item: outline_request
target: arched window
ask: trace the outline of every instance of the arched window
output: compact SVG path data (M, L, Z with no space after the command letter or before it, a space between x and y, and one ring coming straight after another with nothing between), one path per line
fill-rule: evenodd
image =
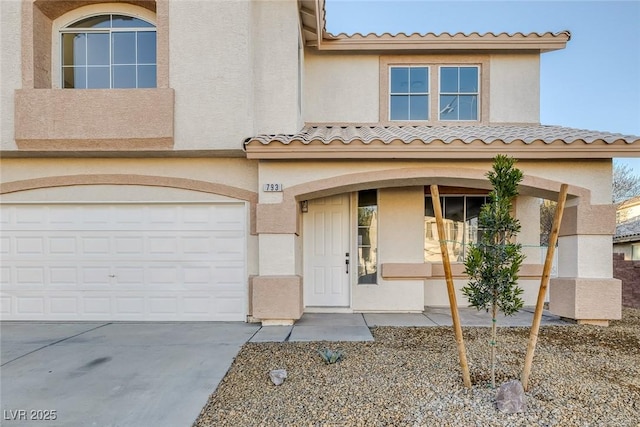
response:
M156 88L156 27L151 23L138 18L121 14L101 14L79 20L61 29L61 87L66 88L86 89L123 88Z

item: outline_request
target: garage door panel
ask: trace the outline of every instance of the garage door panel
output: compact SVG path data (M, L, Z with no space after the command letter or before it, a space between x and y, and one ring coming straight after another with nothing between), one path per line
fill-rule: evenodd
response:
M1 311L4 319L103 320L243 320L246 312L246 217L244 204L227 204L176 205L2 205L3 232L1 249L3 257L2 274Z

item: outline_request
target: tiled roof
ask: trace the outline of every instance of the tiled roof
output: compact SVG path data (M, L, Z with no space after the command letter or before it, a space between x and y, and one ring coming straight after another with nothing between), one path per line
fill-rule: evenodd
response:
M518 32L512 33L502 32L497 34L492 32L481 33L477 32L467 33L459 32L452 34L448 32L438 33L429 32L427 33L417 33L407 34L403 32L395 34L387 33L379 34L375 33L371 33L364 35L360 33L348 34L344 33L334 34L326 32L324 38L328 40L337 39L394 39L399 40L413 38L447 40L480 38L487 39L532 39L555 38L565 38L570 39L571 33L568 31L555 32L557 33L549 32L540 33L534 32L526 33Z
M360 33L350 34L333 34L326 31L326 12L324 0L298 0L304 40L307 46L312 46L322 50L382 50L405 49L417 50L460 49L513 49L536 50L544 52L564 48L571 36L568 31L539 33L533 32L525 34L520 32L512 33L503 32L498 34L490 32L482 33L475 32L450 34L446 32L438 34L432 32L407 34L403 33L393 34L388 33L380 34L371 33L364 35Z
M613 239L614 243L619 243L633 241L640 241L640 217L620 224L616 226L616 233Z
M434 142L449 144L456 142L467 144L531 144L535 142L541 142L548 145L581 143L592 144L598 142L609 144L619 143L630 144L637 144L640 151L640 137L637 136L545 125L480 125L446 126L339 126L327 125L325 126L308 126L295 134L282 134L260 135L246 140L245 145L260 143L264 145L279 143L287 145L297 142L306 145L313 143L332 144L350 144L356 141L368 144L375 142L390 144L397 141L407 144L430 144Z

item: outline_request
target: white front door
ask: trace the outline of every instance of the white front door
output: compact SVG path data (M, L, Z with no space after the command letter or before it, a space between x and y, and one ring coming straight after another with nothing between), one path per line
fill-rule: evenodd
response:
M304 301L306 307L346 307L350 306L349 282L351 265L346 263L349 251L349 195L339 195L320 199L310 200L308 213L303 214L304 228Z

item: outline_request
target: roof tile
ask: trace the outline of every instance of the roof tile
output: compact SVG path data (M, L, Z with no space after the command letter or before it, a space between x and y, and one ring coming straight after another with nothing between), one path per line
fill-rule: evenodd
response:
M520 142L528 145L538 141L548 144L560 143L571 144L578 142L589 144L600 141L609 144L620 142L628 144L640 144L640 136L622 134L546 125L474 125L440 126L346 126L321 125L317 126L307 126L295 134L260 135L247 139L245 144L259 143L265 145L273 143L289 144L293 142L298 142L306 145L311 143L334 144L349 144L355 141L369 144L375 141L387 144L397 141L407 144L428 144L438 141L448 144L459 141L467 144L482 142L487 145L497 143L509 144Z

